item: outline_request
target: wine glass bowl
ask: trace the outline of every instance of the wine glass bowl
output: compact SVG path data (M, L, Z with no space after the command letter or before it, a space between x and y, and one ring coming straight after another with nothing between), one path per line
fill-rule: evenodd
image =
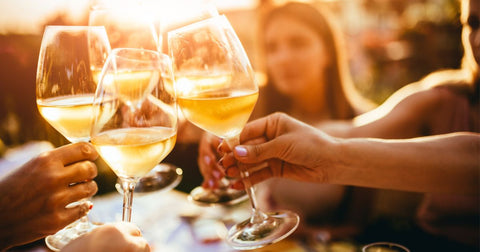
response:
M90 10L89 17L89 26L100 25L105 27L112 49L119 48L134 48L158 51L160 45L159 39L152 16L148 9L140 4L132 2L115 2L113 6L105 3L102 5L96 5ZM161 191L174 188L183 179L179 168L168 164L162 167L162 172L150 172L147 178L137 180L136 192L147 190L152 193L155 190ZM138 84L149 85L148 81L140 81L143 80L150 80L149 72L137 72L135 78L130 75L124 75L132 81L141 80L135 85L130 85L128 79L122 82L116 81L121 84L116 87L120 89L118 93L128 103L133 106L137 106L138 101L143 99L142 94L135 93L141 91L146 95L150 91ZM118 182L115 186L118 191L122 191L121 186ZM127 96L135 96L139 99L130 99L136 97L125 97ZM154 178L153 176L167 176ZM145 181L148 185L142 185ZM120 74L117 78L121 78ZM151 183L155 182L155 186Z
M204 130L222 138L232 150L239 142L239 135L247 122L258 98L258 86L254 73L247 56L235 32L225 16L220 15L179 28L168 33L168 45L173 64L178 104L186 119ZM233 226L229 231L226 240L229 245L236 249L250 249L259 248L280 241L295 231L299 223L299 216L295 213L288 211L281 211L273 213L264 213L257 208L254 186L249 182L247 171L241 171L242 179L252 206L252 213L250 218ZM244 194L229 194L229 190L235 191L220 181L220 187L216 189L195 188L190 194L190 199L200 205L211 205L220 202L226 204L238 203Z
M156 51L133 48L118 48L112 50L102 70L93 106L94 119L91 134L91 141L100 155L120 179L124 196L123 221L131 221L131 214L133 194L137 182L154 168L168 155L175 145L177 130L177 108L170 58Z
M95 74L91 69L97 64L103 65L110 50L109 42L103 27L72 26L47 26L43 35L37 70L36 102L40 113L45 120L60 133L71 142L89 141L92 113L91 108L97 84Z
M185 118L198 127L212 134L222 138L232 147L238 144L238 136L246 123L255 105L258 95L258 86L253 76L253 72L245 52L228 20L223 16L215 16L168 32L168 48L172 58L179 106ZM246 193L229 188L229 183L221 179L219 188L213 189L198 187L191 191L189 199L201 205L222 204L232 204L240 202L246 199Z
M74 26L47 26L43 35L39 55L36 79L36 101L39 112L46 121L70 142L88 142L90 135L92 116L92 105L97 84L97 74L93 69L103 65L110 50L110 45L104 27ZM66 244L80 235L91 230L94 226L85 216L56 233L45 238L46 244L51 250L58 251Z

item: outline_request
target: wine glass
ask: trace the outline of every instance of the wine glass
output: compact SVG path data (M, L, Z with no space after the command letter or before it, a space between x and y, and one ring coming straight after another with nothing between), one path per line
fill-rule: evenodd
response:
M89 141L92 116L91 108L95 91L97 86L97 74L94 70L96 65L103 65L110 50L109 42L104 27L74 26L47 26L43 34L39 56L36 81L36 99L38 110L44 119L67 139L71 142ZM54 251L58 251L71 240L93 228L87 217L85 216L53 235L47 236L45 240L48 247Z
M159 50L159 42L157 33L153 19L148 10L143 6L137 3L115 2L115 6L110 6L105 3L102 5L97 5L92 8L89 14L89 26L104 26L106 30L112 49L119 48L136 48L152 50L156 51ZM135 192L142 193L170 190L179 184L182 178L183 171L174 165L165 163L166 164L159 164L147 174L137 182ZM114 187L123 194L120 177Z
M362 249L362 252L410 252L410 250L402 245L390 242L376 242L364 246Z
M100 155L120 179L124 197L122 220L130 222L131 217L133 194L137 181L161 162L172 150L176 142L177 126L177 107L170 60L167 56L156 51L134 48L118 48L112 50L102 71L93 105L94 117L91 134L91 141Z
M246 57L242 48L238 48L239 44L230 43L235 35L227 19L218 15L168 32L168 48L173 61L174 73L177 85L178 103L184 117L192 123L204 130L224 139L232 147L238 144L240 132L247 121L255 105L258 95L258 88L255 81L250 75L250 68L246 68L249 63L245 61ZM229 179L223 178L219 181L219 188L211 189L198 186L191 191L188 198L193 202L200 205L232 205L247 200L248 196L244 190L236 190L231 188ZM238 58L240 52L242 58Z
M168 33L168 40L170 52L173 62L174 75L176 80L177 101L186 118L196 125L209 132L223 138L231 148L239 144L239 135L247 121L255 105L258 95L258 87L253 70L246 54L236 34L225 16L221 15L179 28ZM250 218L243 222L235 225L230 229L227 238L228 244L236 249L252 249L262 247L285 238L297 228L299 221L299 216L293 212L287 211L272 213L264 213L257 208L254 188L248 178L246 171L241 175L252 206L252 213Z

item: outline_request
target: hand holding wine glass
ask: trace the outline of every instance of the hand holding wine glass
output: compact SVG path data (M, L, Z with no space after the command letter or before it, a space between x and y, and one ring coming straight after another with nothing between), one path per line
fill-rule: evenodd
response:
M194 124L207 131L223 139L232 148L239 144L239 135L248 120L258 98L258 87L253 70L246 54L236 34L225 16L217 16L168 32L169 51L173 60L174 75L176 80L177 97L179 105L185 117ZM297 228L299 221L298 215L289 211L281 211L274 213L264 213L257 208L254 188L249 182L248 173L244 172L241 176L252 205L252 214L250 219L231 227L226 241L235 249L252 249L262 247L280 240L288 236ZM207 202L212 198L214 203L218 203L218 193L214 190L204 190L200 187L191 191L191 197L195 200Z
M110 50L109 42L104 27L74 26L47 26L42 39L37 70L36 87L36 101L40 113L46 121L71 142L85 142L89 140L91 126L93 97L97 86L97 78L94 70L96 65L103 65ZM83 216L80 220L60 231L56 235L47 236L46 243L50 249L58 251L71 240L88 231L94 226Z
M166 157L175 145L177 129L177 108L170 61L168 57L155 51L132 48L117 48L112 51L102 71L94 103L94 118L91 135L91 141L101 156L120 179L124 196L123 221L131 221L131 216L133 193L137 181L144 176Z

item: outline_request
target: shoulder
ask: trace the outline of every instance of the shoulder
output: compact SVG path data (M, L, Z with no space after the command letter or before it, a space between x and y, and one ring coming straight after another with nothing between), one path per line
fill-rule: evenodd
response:
M420 81L409 84L403 87L391 95L387 100L374 110L359 116L355 118L355 124L359 125L363 125L388 116L394 116L415 117L427 115L437 109L443 104L447 104L458 98L462 94L468 94L464 91L469 87L462 84L462 81L442 81L441 85L438 80L446 80L440 77L447 73L442 71L442 73L437 73L428 76ZM438 83L435 85L431 83Z

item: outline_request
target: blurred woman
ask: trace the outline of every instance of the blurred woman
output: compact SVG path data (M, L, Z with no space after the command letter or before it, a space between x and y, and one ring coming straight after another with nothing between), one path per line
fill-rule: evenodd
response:
M267 85L260 89L260 96L251 118L257 118L276 111L281 111L314 126L327 119L351 119L356 115L374 107L355 92L349 71L344 48L338 28L333 22L334 18L327 12L305 3L291 2L272 9L263 19L262 34L268 80ZM301 183L295 181L279 179L272 179L259 186L258 194L261 207L265 209L290 209L300 214L307 223L323 223L336 224L345 222L349 219L365 220L363 211L368 205L367 193L359 189L334 185L325 185ZM205 135L200 143L198 164L204 177L203 187L215 187L217 179L223 176L223 171L215 161L218 157L215 150L220 140L212 135ZM355 225L337 231L351 233L356 231ZM351 207L353 200L363 201L362 206ZM330 229L326 236L344 235ZM347 213L347 209L355 209L355 213Z

